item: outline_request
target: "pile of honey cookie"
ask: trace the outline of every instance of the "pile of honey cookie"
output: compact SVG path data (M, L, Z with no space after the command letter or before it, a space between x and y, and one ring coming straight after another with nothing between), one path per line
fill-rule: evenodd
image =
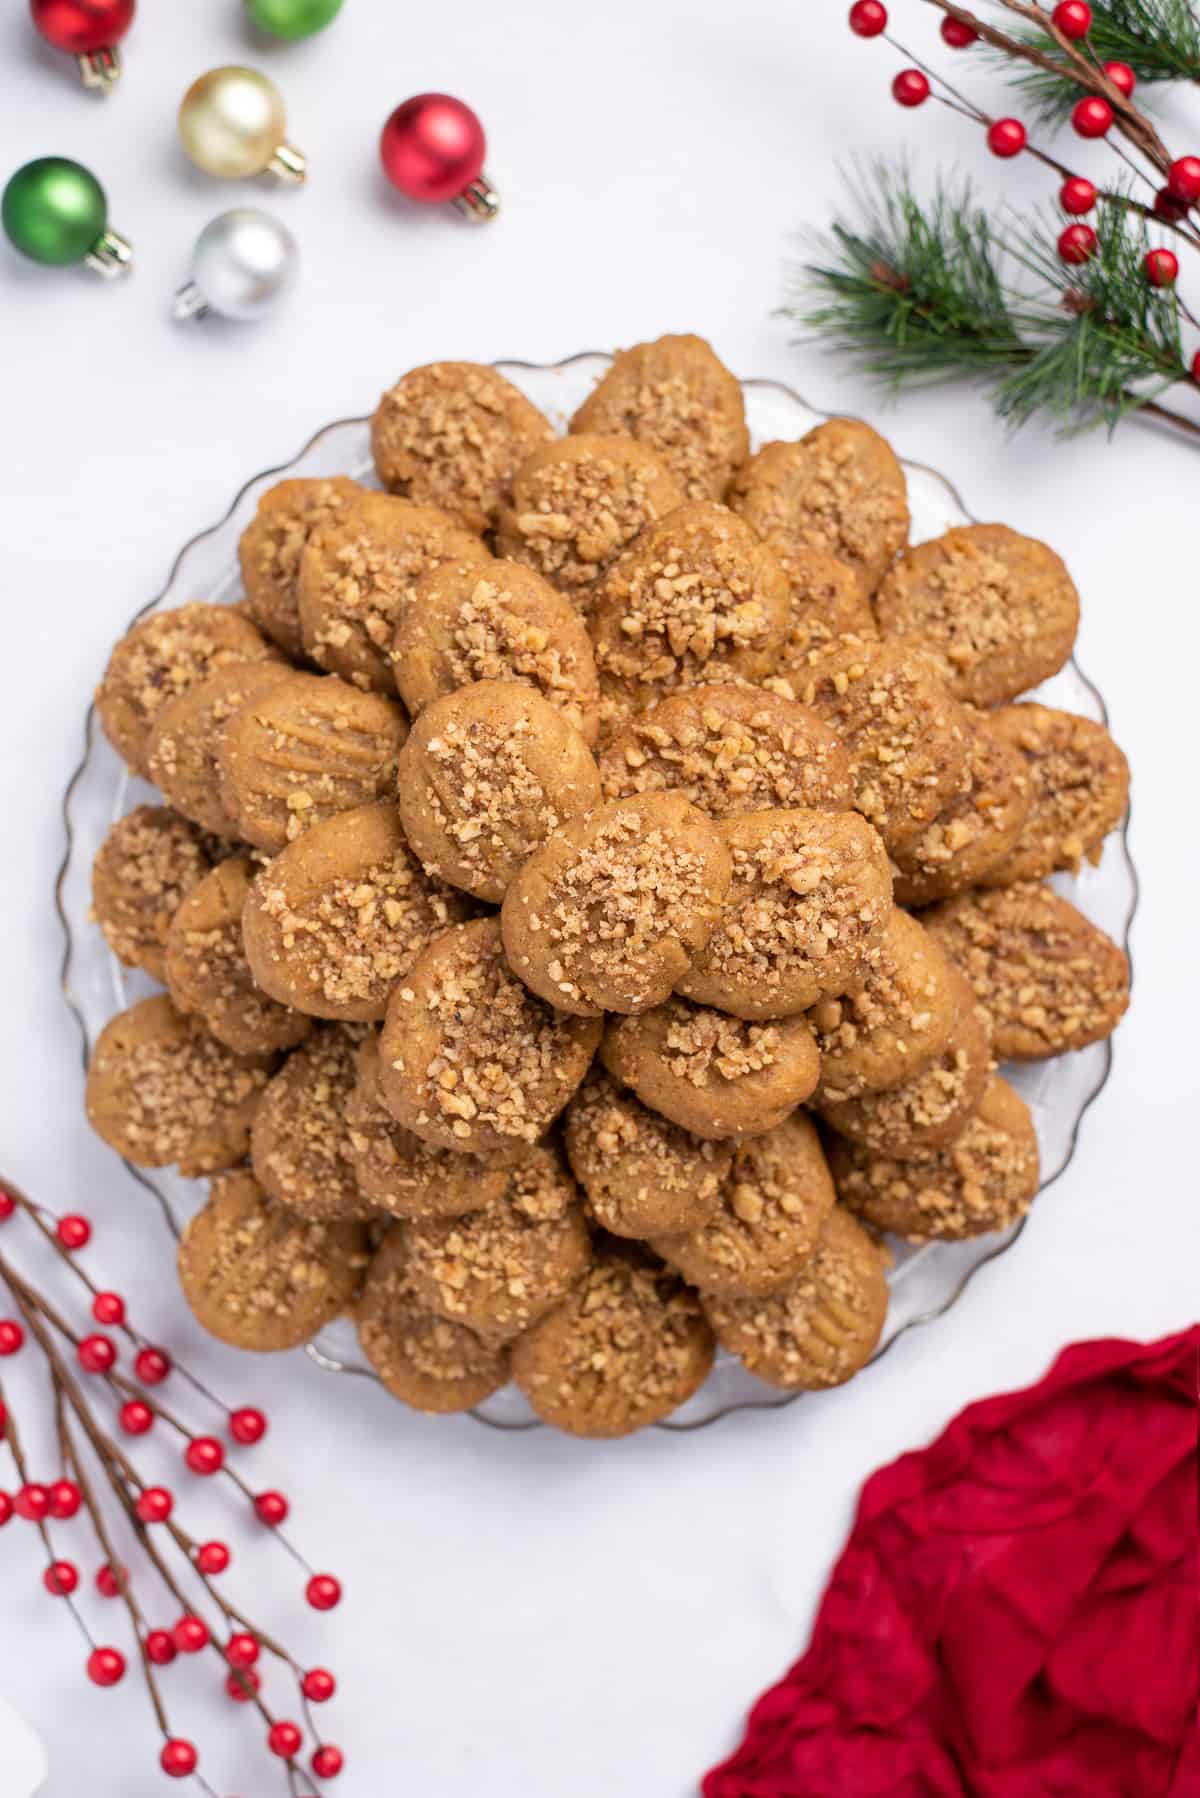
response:
M186 1301L215 1336L249 1350L290 1349L349 1312L368 1359L392 1394L427 1412L469 1409L513 1379L542 1420L577 1435L620 1436L665 1417L701 1386L719 1344L773 1386L807 1390L845 1382L871 1358L886 1320L888 1235L918 1243L1007 1229L1039 1190L1038 1147L1028 1109L996 1064L1068 1054L1111 1033L1129 1001L1126 956L1047 882L1098 856L1127 807L1126 760L1099 723L1018 698L1068 661L1078 625L1078 594L1057 554L1001 525L969 525L912 548L904 469L866 424L842 418L750 454L740 385L700 338L675 335L619 353L562 436L497 370L456 362L413 369L382 397L371 428L380 492L346 478L285 480L264 494L240 545L245 599L148 614L115 647L95 700L102 728L129 766L162 794L115 823L94 864L94 914L116 956L166 985L108 1023L91 1058L86 1105L96 1131L131 1162L212 1179L178 1254Z

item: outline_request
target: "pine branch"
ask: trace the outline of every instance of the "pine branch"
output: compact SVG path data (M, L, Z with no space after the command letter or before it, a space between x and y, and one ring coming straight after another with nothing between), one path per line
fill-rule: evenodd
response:
M1088 42L1097 62L1120 61L1130 64L1142 88L1171 81L1200 82L1200 20L1189 0L1092 0L1093 20ZM1059 123L1066 119L1081 90L1073 80L1063 78L1048 68L1029 67L1013 77L1031 116L1045 123ZM1027 49L1044 46L1044 34L1023 32L1016 34ZM1010 56L990 44L987 53L1009 62Z

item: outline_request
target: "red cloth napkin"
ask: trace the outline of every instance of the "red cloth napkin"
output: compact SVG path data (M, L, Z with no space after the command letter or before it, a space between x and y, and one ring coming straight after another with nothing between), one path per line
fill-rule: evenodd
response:
M1066 1349L1039 1385L973 1404L931 1445L877 1472L863 1488L854 1528L823 1599L808 1653L755 1705L740 1749L701 1782L705 1798L1200 1798L1200 1500L1197 1409L1199 1327L1150 1346L1103 1340Z

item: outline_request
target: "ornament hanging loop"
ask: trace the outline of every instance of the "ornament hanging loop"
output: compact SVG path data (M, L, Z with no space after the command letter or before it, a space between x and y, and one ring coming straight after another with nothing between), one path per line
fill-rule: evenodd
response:
M266 171L280 181L295 185L302 185L307 180L307 159L302 152L288 144L281 144L273 151Z
M485 223L497 217L501 209L501 197L482 172L452 201L460 213L474 223Z
M113 45L78 55L76 60L83 86L104 96L110 95L122 75L122 64L119 49Z
M110 228L106 228L84 259L85 265L106 279L112 280L131 273L134 265L132 247L128 240Z

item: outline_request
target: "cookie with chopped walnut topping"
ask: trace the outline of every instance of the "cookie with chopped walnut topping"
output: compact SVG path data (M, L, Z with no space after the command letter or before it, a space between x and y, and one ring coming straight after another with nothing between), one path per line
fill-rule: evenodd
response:
M316 664L359 688L387 694L394 692L393 639L418 577L444 563L477 561L481 566L490 559L482 540L464 529L446 512L390 495L363 490L334 516L310 533L301 558L297 583L300 630L305 652Z
M323 1219L368 1218L375 1209L360 1191L356 1180L346 1115L357 1072L357 1052L363 1033L360 1027L322 1023L290 1056L269 1084L254 1117L250 1148L255 1177L272 1197L304 1217Z
M359 1341L367 1360L392 1395L418 1411L441 1414L469 1410L503 1386L510 1376L507 1348L487 1344L468 1327L434 1314L418 1302L410 1275L407 1228L397 1223L386 1233L371 1262L354 1315Z
M848 809L853 801L848 758L831 729L813 713L776 693L719 683L674 693L629 722L610 739L599 760L605 796L611 799L649 791L676 790L712 818L779 807Z
M283 663L233 663L222 667L160 708L151 727L147 748L147 775L174 808L204 829L230 840L237 840L240 827L222 797L220 753L226 724L242 707L289 678L291 672Z
M685 493L665 465L648 447L627 436L606 436L582 433L552 442L536 450L515 474L512 503L501 515L497 533L497 552L535 569L586 614L597 583L619 553L649 524L684 502Z
M224 859L189 892L175 913L166 941L165 974L171 998L180 1011L201 1017L215 1036L239 1053L265 1053L293 1048L311 1032L311 1018L289 1005L275 1001L256 984L244 947L242 921L257 869L249 857L237 856Z
M806 1015L821 1057L818 1100L833 1103L900 1086L914 1077L943 1053L950 1039L963 998L961 983L955 980L947 956L919 922L896 906L891 912L877 954L870 960L864 979L839 996L822 998Z
M733 471L744 461L750 447L741 385L704 339L692 334L669 335L616 352L610 368L571 418L570 434L597 434L630 437L651 450L670 471L689 499L722 498Z
M732 1166L723 1183L719 1208L708 1222L688 1234L651 1238L653 1249L701 1291L732 1299L765 1296L785 1289L805 1267L834 1204L834 1189L817 1131L809 1118L799 1111L771 1130L736 1144Z
M641 1016L610 1019L601 1047L601 1059L614 1077L635 1091L644 1103L695 1135L716 1140L764 1133L774 1128L811 1095L818 1081L820 1059L808 1021L801 1016L758 1024L673 997Z
M478 681L432 702L418 717L399 756L397 786L400 819L410 845L428 873L483 900L499 904L523 864L562 825L598 806L602 797L597 763L583 738L557 707L526 683L499 681Z
M763 684L787 697L794 698L814 658L848 640L865 644L879 639L874 613L859 576L851 565L824 551L777 534L766 539L790 583L791 601L787 627L772 670Z
M511 967L532 990L560 1010L595 1018L606 1010L636 1014L664 1001L708 942L730 888L730 858L716 826L679 793L662 792L614 801L559 827L521 869L506 892L502 913L504 945Z
M532 1145L542 1137L583 1079L600 1039L600 1020L567 1016L542 1003L515 975L504 957L499 920L493 916L454 926L432 941L391 995L380 1041L380 1076L383 1101L397 1121L432 1146L480 1154Z
M818 1390L843 1384L868 1364L880 1340L888 1308L885 1252L849 1213L838 1205L828 1216L813 1253L796 1281L782 1293L764 1298L731 1299L705 1295L704 1310L722 1346L738 1357L749 1372L771 1385L786 1390Z
M368 1265L368 1239L361 1223L305 1220L277 1203L262 1189L249 1170L239 1169L219 1175L212 1183L207 1203L188 1222L179 1245L177 1264L182 1293L198 1322L213 1336L230 1346L256 1352L282 1352L307 1342L351 1305Z
M1130 1004L1130 969L1127 955L1071 903L1041 882L1023 882L1003 889L965 893L930 910L923 918L930 934L965 975L992 1024L994 1051L1000 1060L1038 1060L1085 1047L1111 1035Z
M881 636L917 647L930 657L947 686L958 698L983 707L1009 700L1055 674L1070 657L1079 623L1079 596L1062 559L1044 544L996 523L952 528L942 536L909 549L890 569L874 599Z
M843 1140L831 1141L829 1156L839 1201L875 1227L912 1241L959 1240L1008 1228L1026 1213L1039 1188L1038 1143L1028 1107L1012 1087L995 1074L990 1080L977 1113L953 1144L901 1160Z
M290 478L276 484L259 498L256 515L239 540L239 558L248 612L255 623L293 661L303 657L297 589L300 561L311 533L333 519L363 490L346 476L324 478Z
M769 442L739 469L729 489L729 504L760 533L790 550L809 549L832 555L855 570L867 598L873 595L891 562L908 542L910 520L904 471L887 441L863 421L838 416L825 421L796 442Z
M1004 886L1063 870L1077 871L1083 862L1099 863L1106 837L1124 818L1129 802L1129 768L1125 757L1104 726L1090 719L1030 702L999 708L989 715L988 728L997 733L1023 758L1031 792L1030 807L1012 852L983 875L981 885Z
M723 1180L732 1163L732 1145L701 1138L647 1107L630 1091L617 1084L597 1064L572 1099L564 1115L563 1140L574 1175L586 1193L591 1212L604 1229L624 1238L691 1231L703 1224L716 1210Z
M599 1251L591 1267L566 1298L520 1338L512 1350L512 1376L538 1416L557 1429L581 1437L610 1439L625 1436L664 1418L691 1397L710 1372L715 1344L696 1295L675 1275L632 1244L611 1244Z
M732 880L726 905L708 942L676 987L687 998L746 1019L784 1018L809 1009L821 996L835 996L861 981L882 940L892 906L892 879L886 851L878 834L856 813L777 809L726 818L717 827L732 863Z
M901 905L917 908L975 886L1012 854L1028 817L1032 801L1030 780L1022 757L991 724L990 714L980 713L972 719L972 735L968 753L969 786L946 807L915 840L894 852L896 902Z
M599 725L599 698L594 656L586 628L570 602L532 569L516 562L496 560L483 565L471 562L445 562L416 581L413 603L403 608L394 641L394 676L401 696L413 717L438 698L479 680L525 681L556 707L589 744L595 743Z
M125 966L141 968L161 982L165 977L165 948L171 920L184 898L212 868L211 847L196 827L169 807L142 805L112 824L95 858L92 870L92 913L113 953Z

